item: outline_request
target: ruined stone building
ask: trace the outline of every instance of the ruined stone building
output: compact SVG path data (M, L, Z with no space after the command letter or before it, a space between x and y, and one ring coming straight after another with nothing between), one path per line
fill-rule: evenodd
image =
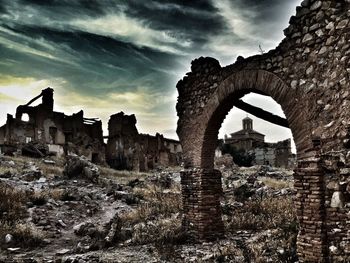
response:
M20 151L34 157L42 157L48 154L60 156L72 153L79 155L83 155L91 161L95 163L103 164L107 162L112 168L139 171L147 171L158 166L166 166L179 165L181 161L182 148L179 142L175 140L164 138L164 136L158 133L154 136L139 133L136 127L136 119L135 115L126 115L122 112L115 114L111 116L108 125L109 136L103 137L102 122L94 118L85 118L83 110L70 116L54 111L53 89L47 88L41 92L41 94L33 99L25 105L18 106L16 112L16 116L8 115L6 124L0 128L0 148L1 152L10 153ZM29 106L34 102L42 97L42 103L37 106ZM104 138L108 139L107 144L104 143ZM27 118L23 117L27 114Z
M259 144L253 149L254 157L254 164L259 165L270 165L274 167L294 168L295 160L295 155L291 151L291 142L290 138L285 140L274 143L268 143L264 142L263 144Z
M119 169L124 169L138 171L147 171L155 168L158 166L167 166L178 165L181 160L181 155L182 149L180 143L175 140L164 138L164 136L158 133L154 136L146 134L139 134L139 133L136 127L136 119L135 115L126 115L122 112L120 112L111 116L108 125L108 130L109 132L107 144L106 157L107 162L112 168Z
M285 37L276 48L265 53L246 58L239 56L234 64L221 66L218 60L208 57L200 57L192 62L191 69L177 85L178 94L177 113L179 118L177 131L182 145L185 168L181 173L184 218L182 222L189 235L198 240L210 240L223 237L225 229L223 224L220 203L223 194L221 175L220 171L214 169L214 157L220 127L228 112L235 106L255 116L291 129L297 152L297 166L294 172L294 188L296 192L294 203L298 219L299 229L297 240L297 250L300 262L350 262L350 84L350 0L305 0L297 7L295 16L291 16L289 25L284 31ZM251 105L241 100L243 96L252 92L270 97L280 104L286 118L282 118Z
M225 138L224 143L232 146L236 148L237 149L241 149L247 151L254 149L257 144L265 143L264 142L265 135L262 134L258 132L253 129L253 121L251 118L247 117L242 120L242 123L243 129L238 131L231 134L230 133L230 137L225 136Z
M230 137L225 136L224 143L229 145L239 150L243 150L246 152L252 153L254 155L254 159L253 164L260 165L269 165L277 167L282 167L287 168L292 166L294 162L294 156L291 151L291 140L287 139L276 143L269 143L265 142L265 135L258 132L253 129L253 119L247 117L242 120L242 130L235 132L230 134Z
M41 92L41 94L33 99L25 105L17 106L15 118L8 113L6 124L0 128L0 147L3 152L21 150L24 145L32 142L47 145L47 153L61 156L70 152L85 156L90 160L96 163L104 163L105 159L102 126L102 122L95 119L84 118L84 113L81 111L75 114L68 116L63 113L54 111L53 89L47 88ZM36 106L29 106L34 102L42 97L42 103Z

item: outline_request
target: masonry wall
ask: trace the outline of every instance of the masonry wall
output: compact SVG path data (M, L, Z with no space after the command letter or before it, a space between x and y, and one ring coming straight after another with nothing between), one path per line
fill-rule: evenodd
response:
M8 115L6 125L1 128L0 143L15 147L20 148L29 141L33 141L48 145L51 152L62 156L64 151L67 153L75 153L79 155L84 155L92 160L93 155L96 162L101 163L105 163L105 152L102 131L102 125L101 121L91 121L86 125L83 110L69 117L63 113L53 111L53 89L48 88L26 105L17 106L15 119L12 115ZM42 103L34 107L29 104L42 97ZM27 113L30 121L23 121L22 116Z
M172 140L168 140L158 133L154 136L146 134L139 134L136 125L136 119L135 115L126 115L122 112L120 112L111 116L108 125L109 134L108 138L106 156L108 164L115 169L122 169L140 171L147 171L155 168L158 166L172 166L179 165L181 159L179 156L181 153L181 145Z
M177 131L183 147L186 168L212 168L217 134L223 120L233 105L233 100L255 91L269 95L281 105L292 131L297 150L298 167L295 171L295 187L298 193L295 201L301 228L298 239L298 252L302 262L343 262L349 261L350 255L349 242L350 238L349 225L350 203L345 185L349 184L350 155L348 153L350 146L350 102L349 73L350 35L349 26L350 10L349 1L302 1L302 6L297 7L296 15L291 17L289 26L284 32L286 37L277 48L264 54L246 58L238 57L236 63L223 68L214 58L198 58L192 62L191 70L177 85L179 95L177 109L179 118ZM335 188L326 189L328 184L336 184Z

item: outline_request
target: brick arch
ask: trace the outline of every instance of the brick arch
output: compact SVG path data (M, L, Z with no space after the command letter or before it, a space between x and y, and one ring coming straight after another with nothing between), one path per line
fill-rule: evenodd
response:
M261 93L271 97L280 104L290 127L296 144L298 160L298 167L295 171L294 180L297 193L295 200L295 205L300 226L298 238L298 253L301 262L326 262L328 257L327 244L327 230L325 214L325 199L324 172L318 160L318 152L312 140L312 130L309 125L308 118L308 104L301 101L298 91L288 86L283 80L273 73L260 69L256 70L245 70L237 71L224 78L212 93L204 105L201 114L180 117L177 130L183 146L185 156L188 160L187 169L181 173L184 218L183 225L193 238L201 240L212 240L224 236L224 228L221 216L220 200L222 196L221 173L214 169L214 156L220 127L227 114L232 108L236 100L251 92ZM311 239L314 246L309 245Z
M296 99L297 92L285 84L284 81L274 74L265 70L244 70L234 73L228 77L222 82L211 96L206 106L202 116L199 117L205 128L201 149L200 167L206 169L213 169L214 152L217 145L218 133L221 126L228 112L233 108L235 100L239 99L245 95L252 92L264 93L272 98L281 106L291 129L296 146L298 159L302 159L307 151L312 148L311 130L307 121L307 105L303 105L303 107L299 107L300 103Z
M179 94L176 108L179 119L177 131L183 148L185 165L184 170L181 174L184 218L184 225L193 237L207 239L223 236L223 227L220 221L221 216L219 199L222 194L220 173L212 168L213 150L218 131L225 116L232 107L232 100L254 91L262 92L270 96L282 106L296 143L298 158L298 166L295 172L294 179L297 192L295 203L300 224L300 232L298 238L298 252L300 262L350 262L350 121L350 77L349 73L350 1L309 0L303 2L296 9L296 15L291 17L289 26L284 30L285 37L277 47L265 53L245 58L239 56L235 63L222 67L216 59L208 57L199 57L191 62L191 70L176 84Z

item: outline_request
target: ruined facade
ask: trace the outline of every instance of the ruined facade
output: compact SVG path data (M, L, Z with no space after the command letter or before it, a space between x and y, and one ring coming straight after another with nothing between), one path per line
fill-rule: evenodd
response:
M231 137L225 136L223 143L231 146L238 150L243 150L254 155L254 159L253 164L258 165L270 165L276 167L282 167L287 168L292 166L293 162L293 155L291 151L291 140L289 139L275 143L269 143L265 142L265 135L258 132L253 129L253 119L247 117L242 120L242 130L235 132L230 134Z
M108 125L109 134L107 144L106 158L108 163L112 168L119 169L124 169L138 171L147 171L155 168L158 166L173 166L180 165L182 148L179 142L175 140L164 138L164 136L158 133L154 136L146 134L139 134L139 133L136 127L136 119L135 115L126 115L122 112L121 112L111 116Z
M237 62L224 68L213 58L198 58L192 62L191 71L176 85L179 93L177 108L179 118L177 131L182 145L186 170L182 173L184 225L195 239L214 239L225 235L221 216L220 199L222 195L221 178L220 172L212 168L219 129L227 113L246 94L253 92L269 96L282 106L288 125L292 132L297 150L297 167L294 174L294 185L297 192L294 201L300 226L297 244L300 262L350 262L350 116L349 81L350 75L350 32L349 27L350 11L350 0L330 1L306 0L302 2L302 6L298 7L296 15L291 18L289 27L284 31L286 37L277 48L267 53L247 58L238 57Z
M232 146L239 150L241 149L245 151L249 151L255 148L255 145L259 144L264 143L264 141L265 135L262 134L258 132L253 129L253 121L251 118L247 117L242 120L242 130L230 134L230 137L225 136L225 138L224 143Z
M291 142L290 138L276 143L267 143L265 142L254 146L256 147L252 150L254 154L254 164L259 165L270 165L274 167L279 167L288 168L293 167L294 161L294 156L291 151Z
M33 148L33 157L38 153L38 157L43 157L47 154L61 156L72 153L86 156L91 162L102 164L108 163L113 168L121 170L147 171L158 166L172 166L181 164L181 158L182 148L179 141L168 139L158 133L154 136L139 133L136 127L136 119L135 115L126 115L122 112L115 114L111 116L108 125L109 135L103 137L102 122L94 118L85 118L82 110L70 116L54 111L53 89L47 88L38 96L25 105L18 106L16 112L15 118L8 114L6 124L0 128L0 152L12 153L21 149L23 155L25 149L29 148L27 143L34 143L41 146L45 151L45 153L41 153L37 146ZM29 106L35 101L42 97L42 103L37 106ZM106 137L108 139L107 145L103 142ZM27 114L27 119L22 118Z
M81 111L75 114L68 116L63 113L53 111L54 104L53 93L53 89L47 88L38 96L25 105L21 105L17 107L15 117L8 114L6 124L0 128L0 144L2 151L21 149L26 144L32 142L42 143L48 146L49 153L61 156L66 153L74 153L85 156L90 160L97 163L104 163L105 159L102 126L102 122L95 119L90 119L84 118L84 113ZM29 106L35 101L42 97L42 103L37 106ZM27 114L27 119L22 118Z

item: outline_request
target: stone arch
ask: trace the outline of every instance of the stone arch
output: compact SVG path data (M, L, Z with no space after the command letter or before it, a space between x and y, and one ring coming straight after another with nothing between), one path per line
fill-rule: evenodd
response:
M288 122L294 138L298 155L298 159L303 159L305 152L313 148L311 136L311 130L308 125L307 118L307 105L303 105L303 108L299 107L300 103L296 98L296 91L288 87L279 77L272 73L264 70L244 70L234 73L228 77L222 82L211 96L206 106L205 112L201 118L202 123L206 125L201 148L200 167L206 169L213 169L213 164L214 154L217 142L218 133L222 123L228 113L234 106L234 102L249 93L254 92L272 97L282 108Z
M308 105L298 100L297 91L290 88L283 80L273 73L260 69L255 70L243 70L235 72L224 79L213 92L205 105L201 114L193 117L193 122L198 125L190 126L190 122L179 122L178 133L185 150L184 154L188 159L187 170L182 173L184 220L184 226L194 238L202 240L210 240L222 237L224 233L224 228L221 216L220 200L222 196L221 173L213 168L215 149L217 145L218 133L222 123L228 113L234 105L235 100L239 99L250 92L254 92L272 97L282 107L296 143L298 163L294 178L297 195L295 204L300 225L298 240L298 251L301 261L325 262L327 257L327 239L325 219L324 196L325 192L324 183L324 173L318 161L318 152L313 142L311 129L308 122ZM307 243L311 240L315 243L311 248ZM315 232L315 225L319 227Z
M221 215L219 198L222 194L220 173L212 167L213 145L223 119L231 106L232 100L252 91L268 95L281 105L288 120L297 148L298 165L294 176L296 195L295 204L300 224L300 230L298 238L298 252L300 262L350 262L350 98L349 52L350 26L350 0L331 1L325 0L304 1L296 9L296 15L291 17L289 25L284 31L285 37L277 47L265 53L245 58L238 56L235 63L222 67L216 59L208 57L201 57L192 61L191 69L177 85L179 95L177 104L178 124L177 132L182 145L185 167L181 177L183 201L184 225L194 238L211 239L223 236L223 226L220 222Z

